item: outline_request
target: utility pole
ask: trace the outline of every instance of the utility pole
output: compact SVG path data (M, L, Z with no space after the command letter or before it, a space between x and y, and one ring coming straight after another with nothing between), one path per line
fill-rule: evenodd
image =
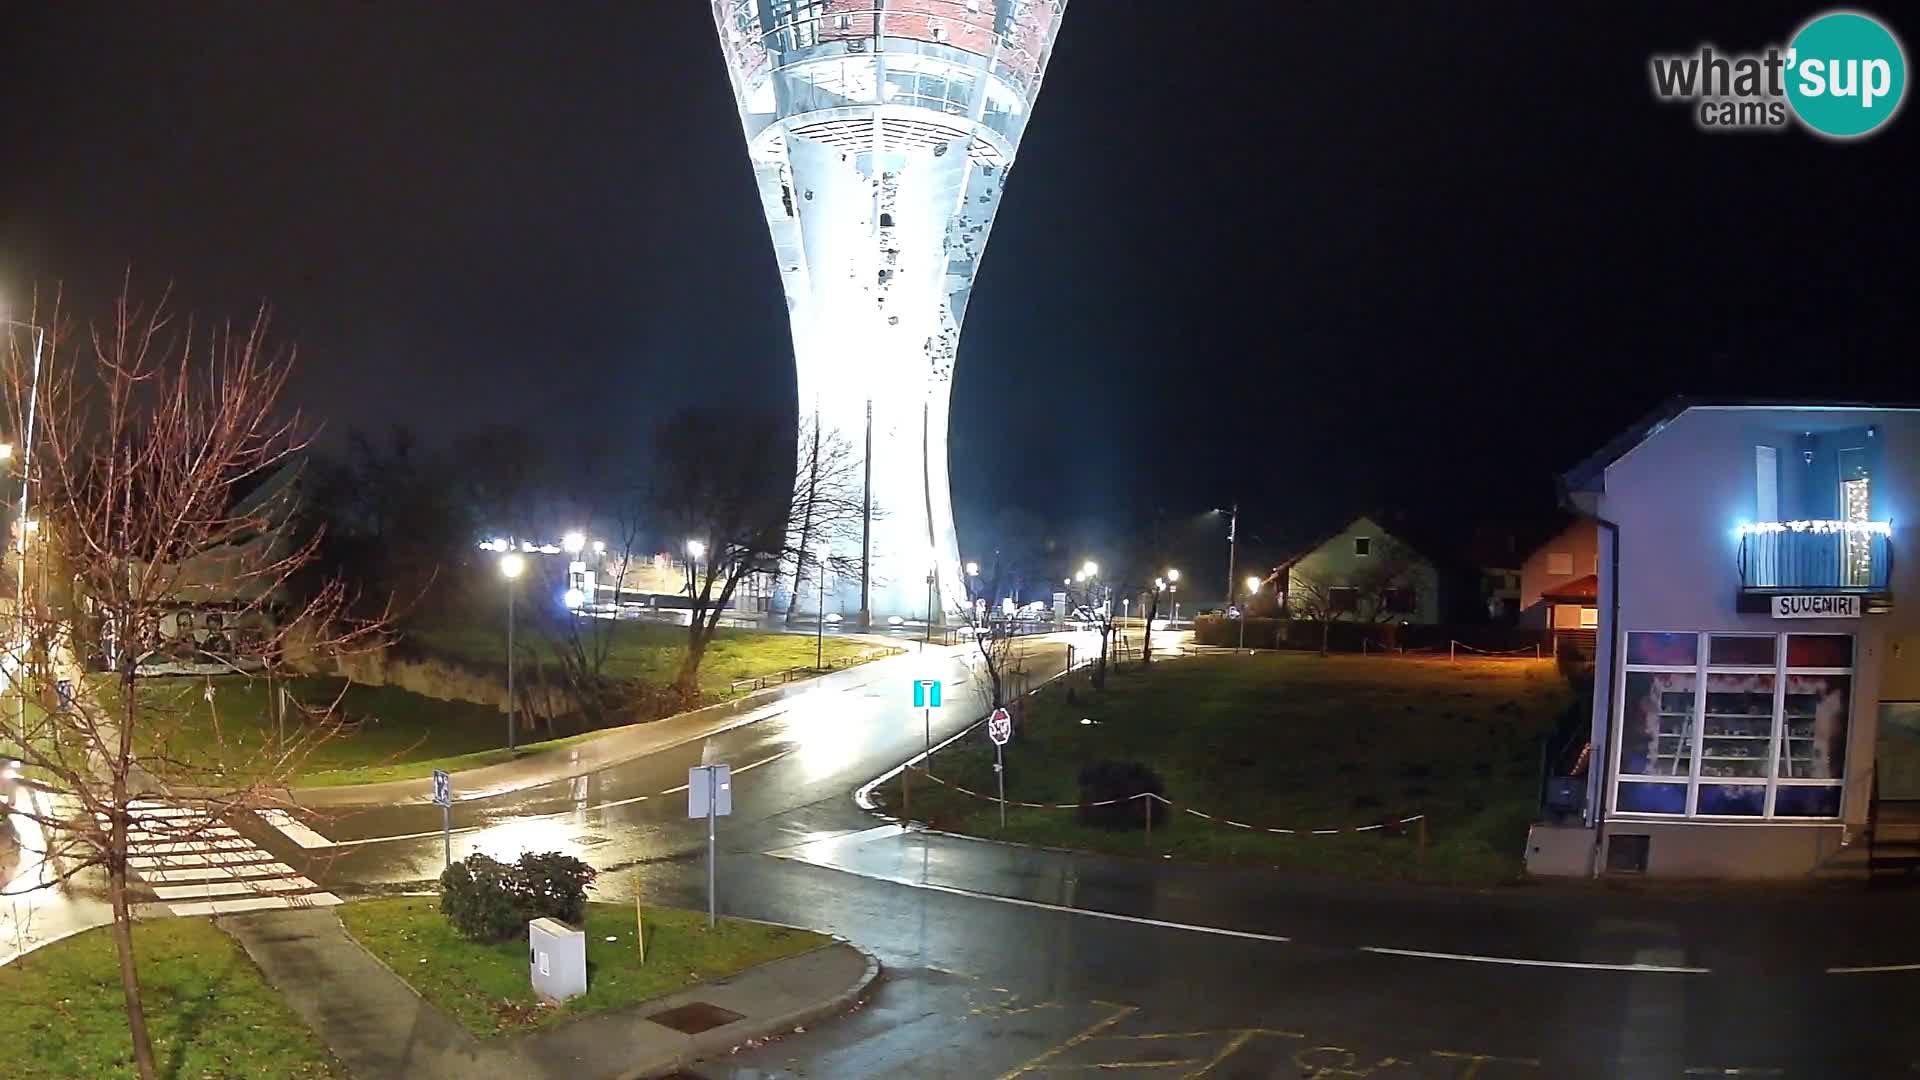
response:
M859 625L864 630L871 628L872 618L870 599L871 576L870 571L872 510L871 477L873 412L872 401L868 398L866 406L865 443L863 458L863 515Z
M1237 501L1232 504L1229 531L1229 560L1227 572L1228 588L1227 595L1229 608L1234 606L1237 600L1237 583L1235 575L1237 550L1237 528L1238 506Z

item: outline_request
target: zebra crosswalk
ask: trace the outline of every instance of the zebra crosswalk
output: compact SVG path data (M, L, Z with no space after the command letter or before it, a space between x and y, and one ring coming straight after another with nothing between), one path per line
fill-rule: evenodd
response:
M156 801L141 801L130 804L129 868L174 915L209 915L294 907L326 906L341 903L340 899L239 834L224 821L209 816L204 809Z

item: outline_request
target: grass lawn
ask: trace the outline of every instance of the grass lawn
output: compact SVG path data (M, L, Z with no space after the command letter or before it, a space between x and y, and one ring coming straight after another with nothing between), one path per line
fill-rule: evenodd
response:
M359 723L314 746L291 781L298 786L327 786L423 776L436 767L473 767L512 757L502 747L505 717L494 708L472 703L432 699L393 687L349 685L337 677L284 680L294 701L316 708L332 703L345 687L337 712ZM141 693L153 709L167 717L168 753L185 761L243 760L276 738L265 677L226 675L217 677L159 676L140 680ZM290 731L299 721L297 712L289 708L287 722ZM214 691L211 704L205 698L208 687Z
M816 642L812 636L752 630L717 628L701 664L700 692L712 701L736 696L730 685L734 680L771 674L797 667L812 667L816 660ZM592 621L584 633L609 635L605 673L615 678L634 679L658 685L671 684L685 656L686 627L640 621ZM505 662L505 625L503 619L440 621L407 630L409 642L433 653L490 665ZM830 664L857 659L879 650L872 643L830 635L824 638L824 659ZM516 645L549 660L553 655L551 644L532 632L516 634Z
M628 904L588 904L585 929L588 960L588 993L556 1008L539 1002L529 986L527 945L524 936L490 946L471 943L458 936L440 913L438 897L402 897L352 902L337 909L346 927L358 940L429 1001L449 1013L477 1035L513 1034L594 1012L616 1009L828 944L831 939L821 935L725 918L710 932L706 930L705 914L653 907L646 910L646 964L640 964L635 947L635 910Z
M1184 659L1116 672L1103 693L1092 693L1084 677L1075 680L1076 705L1057 684L1033 700L1005 752L1008 800L1051 803L1079 802L1080 767L1096 760L1140 761L1157 771L1176 807L1147 844L1140 828L1112 831L1078 822L1076 811L1010 808L1003 833L996 806L923 781L913 786L911 814L939 828L1042 845L1339 873L1369 878L1485 884L1517 878L1527 827L1535 812L1539 743L1572 696L1551 662L1436 660L1281 653ZM1232 828L1180 813L1182 806L1261 827L1308 828L1361 825L1421 813L1429 814L1429 848L1420 863L1410 834L1280 835ZM993 747L978 730L934 758L935 775L982 793L994 792ZM886 806L900 807L898 778L880 789Z
M162 1076L182 1080L345 1077L345 1073L233 940L205 919L181 918L135 924L134 937L150 1034ZM17 1078L132 1077L135 1073L110 929L102 927L50 944L0 969L0 1046L5 1046L7 1076Z

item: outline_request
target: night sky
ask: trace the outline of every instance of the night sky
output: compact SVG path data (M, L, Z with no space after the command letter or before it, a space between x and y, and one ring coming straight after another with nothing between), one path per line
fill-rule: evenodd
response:
M1783 42L1817 5L1305 4L1229 0L1198 6L1073 0L973 298L957 373L953 482L964 536L1000 504L1119 524L1241 500L1249 535L1277 545L1368 506L1450 510L1457 521L1534 514L1552 504L1551 478L1668 393L1916 399L1911 303L1916 232L1913 108L1865 143L1834 145L1804 133L1707 135L1649 93L1648 53ZM0 63L0 292L60 281L82 309L111 293L127 266L146 287L173 280L184 304L221 313L272 300L280 330L303 346L297 396L337 432L407 423L433 439L487 423L518 422L557 439L584 427L631 439L658 417L698 400L792 407L791 353L779 283L706 5L692 0L615 4L39 4L9 11Z

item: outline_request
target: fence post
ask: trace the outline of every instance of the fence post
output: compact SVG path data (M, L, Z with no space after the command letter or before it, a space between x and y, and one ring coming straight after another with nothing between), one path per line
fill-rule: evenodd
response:
M1143 793L1138 797L1142 799L1145 825L1145 838L1146 846L1150 850L1152 846L1151 830L1152 826L1151 816L1152 798L1150 793Z
M1450 663L1457 663L1456 648L1456 642L1450 638L1449 647L1449 657Z
M910 780L912 769L910 762L902 771L901 775L902 787L902 799L901 816L904 821L911 821L910 802Z
M1417 821L1417 864L1424 866L1429 837L1427 817L1423 814Z

